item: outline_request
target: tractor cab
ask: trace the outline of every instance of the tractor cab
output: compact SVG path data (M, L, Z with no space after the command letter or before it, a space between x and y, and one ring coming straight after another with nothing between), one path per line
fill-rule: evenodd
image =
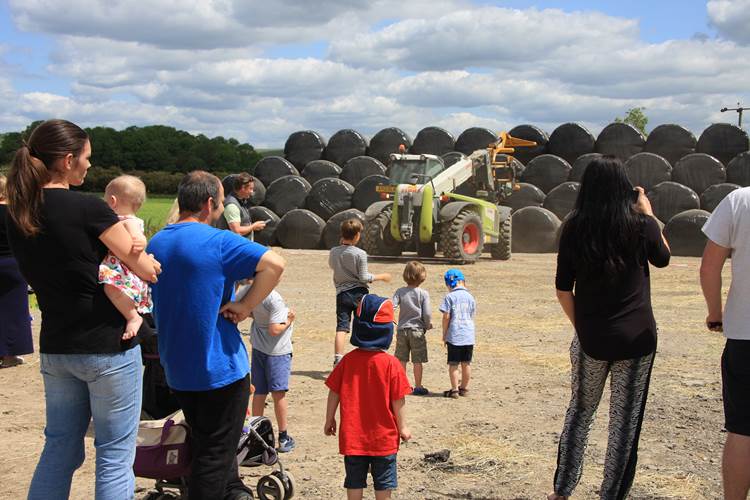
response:
M390 172L390 180L391 184L423 184L444 170L445 166L442 159L438 156L425 154L416 155L412 154L392 154L389 166Z

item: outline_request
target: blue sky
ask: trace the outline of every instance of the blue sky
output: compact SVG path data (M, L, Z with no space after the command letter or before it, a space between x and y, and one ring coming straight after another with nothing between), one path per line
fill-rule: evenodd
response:
M148 12L138 8L141 2L2 0L0 14L0 131L18 130L34 119L60 115L87 125L125 126L164 123L195 132L236 137L260 146L279 146L292 131L310 128L329 135L341 128L355 128L370 136L386 126L400 126L413 136L423 126L439 125L456 134L472 125L506 129L520 123L533 123L549 131L564 121L579 121L596 132L631 106L645 106L654 126L666 122L682 123L697 134L710 123L728 118L717 113L719 107L750 99L744 83L750 78L750 0L669 1L529 1L413 0L406 4L392 0L275 1L237 0L216 4L200 0L185 0L181 11L174 12L174 2L152 0Z

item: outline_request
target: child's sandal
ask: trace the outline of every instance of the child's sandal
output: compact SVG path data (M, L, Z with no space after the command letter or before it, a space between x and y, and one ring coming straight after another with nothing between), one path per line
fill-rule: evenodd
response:
M468 396L469 392L469 389L467 388L459 387L458 392L459 395L462 396Z
M452 390L447 390L443 392L443 396L447 398L457 399L459 396L459 392L458 390L454 390L450 389Z

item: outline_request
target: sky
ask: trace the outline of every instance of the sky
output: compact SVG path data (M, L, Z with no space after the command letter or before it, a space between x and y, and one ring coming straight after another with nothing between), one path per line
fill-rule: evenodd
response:
M662 123L678 123L699 134L713 122L737 122L737 113L720 113L721 107L750 106L750 0L603 0L486 1L482 0L190 0L111 1L81 0L0 0L0 132L23 130L33 119L64 118L85 126L125 127L164 124L195 133L236 138L260 148L281 148L292 131L314 129L327 138L340 129L353 128L370 137L383 128L398 126L413 138L423 126L441 126L457 136L467 128L476 126L501 131L526 122L549 132L564 122L580 122L595 134L631 107L645 107L650 129Z

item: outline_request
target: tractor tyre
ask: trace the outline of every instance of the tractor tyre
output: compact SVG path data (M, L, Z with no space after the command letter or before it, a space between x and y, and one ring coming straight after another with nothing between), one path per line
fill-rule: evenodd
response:
M457 261L466 262L474 262L480 258L483 248L484 234L480 217L475 211L469 208L463 208L452 220L446 221L442 224L441 236L443 253L446 258Z
M416 244L416 249L418 257L423 257L430 258L435 256L436 252L436 246L434 242L424 243L417 241Z
M385 208L376 216L367 222L364 234L364 249L369 255L378 256L400 256L403 250L403 243L394 239L390 232L390 225L392 210L391 206Z
M498 260L509 260L511 257L512 229L512 220L510 216L501 224L500 231L499 240L497 243L492 245L490 249L492 258Z

